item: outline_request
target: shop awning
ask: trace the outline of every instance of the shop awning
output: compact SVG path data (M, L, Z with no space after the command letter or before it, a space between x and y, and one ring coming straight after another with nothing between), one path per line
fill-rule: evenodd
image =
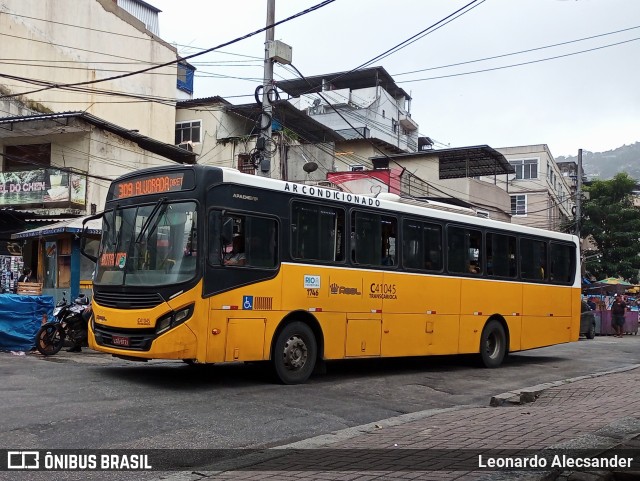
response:
M81 217L79 218L71 219L40 227L13 234L11 235L12 239L16 239L37 238L65 233L80 233L84 227L82 223L85 217ZM87 222L87 233L92 234L101 234L101 219L94 219Z

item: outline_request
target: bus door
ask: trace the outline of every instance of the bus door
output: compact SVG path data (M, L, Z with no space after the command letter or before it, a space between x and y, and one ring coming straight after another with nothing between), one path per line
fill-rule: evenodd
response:
M239 213L226 214L213 210L209 214L208 280L219 293L210 298L209 321L207 347L207 362L257 361L269 358L268 347L270 343L265 337L270 313L279 308L279 281L274 279L277 265L277 225L275 219Z
M566 330L566 321L556 314L558 308L554 304L554 297L553 293L556 288L548 284L549 276L547 265L547 242L539 240L520 238L520 265L523 284L522 296L523 300L523 310L521 348L525 349L543 346L557 342L559 332Z

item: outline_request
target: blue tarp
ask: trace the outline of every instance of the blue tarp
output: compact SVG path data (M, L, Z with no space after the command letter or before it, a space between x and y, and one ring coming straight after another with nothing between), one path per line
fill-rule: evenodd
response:
M32 296L8 294L1 294L0 299L0 351L27 351L35 346L35 336L42 323L43 314L47 314L47 319L51 321L53 314L54 300L52 296Z

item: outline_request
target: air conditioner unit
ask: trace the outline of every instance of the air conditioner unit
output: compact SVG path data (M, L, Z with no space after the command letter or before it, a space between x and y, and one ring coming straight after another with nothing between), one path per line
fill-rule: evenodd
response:
M179 144L178 143L178 147L186 150L190 152L193 152L193 145L191 141L190 141Z

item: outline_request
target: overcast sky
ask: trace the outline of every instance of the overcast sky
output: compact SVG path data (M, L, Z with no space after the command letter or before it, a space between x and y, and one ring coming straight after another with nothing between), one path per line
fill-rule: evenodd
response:
M534 144L548 144L554 156L576 155L579 148L595 152L608 150L640 140L640 0L478 0L472 10L390 56L372 64L384 67L413 99L411 105L412 118L419 124L419 132L436 140L436 148L489 144L493 148ZM306 76L351 70L450 15L472 0L338 0L322 8L275 28L275 37L293 47L293 64ZM183 56L232 40L266 25L266 0L205 1L146 0L160 10L160 37L177 46ZM189 61L197 67L194 98L220 95L235 104L252 102L254 89L262 79L264 32L220 50L225 53L209 53ZM276 0L276 21L317 4L322 0ZM537 51L444 68L439 67L533 49ZM276 65L275 79L295 78L294 74ZM536 61L612 45L618 45L541 62ZM478 73L471 72L531 62L535 63ZM218 78L214 75L234 76L238 79ZM543 47L569 42L564 46Z

